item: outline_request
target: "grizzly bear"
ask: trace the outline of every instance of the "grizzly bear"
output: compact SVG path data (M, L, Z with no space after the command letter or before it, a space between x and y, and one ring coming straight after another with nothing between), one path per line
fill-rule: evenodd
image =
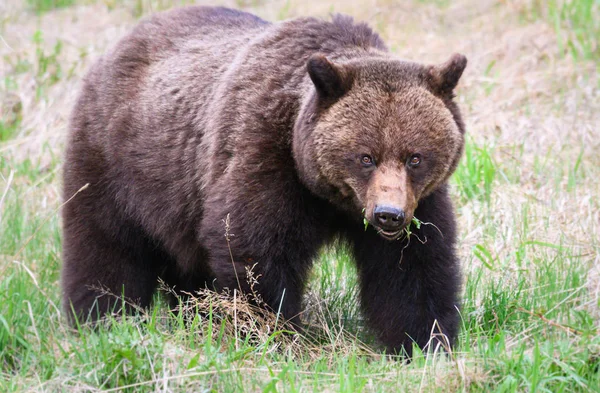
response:
M447 183L462 154L464 125L452 94L465 67L466 57L456 54L441 65L424 65L397 58L390 54L381 38L364 23L356 23L349 17L336 15L329 21L305 17L272 24L248 13L225 8L191 7L160 13L142 22L109 53L96 62L87 75L72 116L64 170L64 199L71 199L63 208L64 254L62 281L64 305L73 320L95 320L126 305L127 311L150 305L159 278L182 293L203 289L249 291L248 269L258 281L252 289L270 309L276 310L293 323L300 324L302 296L313 260L322 246L336 240L348 244L355 257L362 305L368 324L389 352L411 354L413 342L424 349L433 337L445 337L452 344L458 329L459 264L455 252L455 220ZM414 217L424 224L410 226Z

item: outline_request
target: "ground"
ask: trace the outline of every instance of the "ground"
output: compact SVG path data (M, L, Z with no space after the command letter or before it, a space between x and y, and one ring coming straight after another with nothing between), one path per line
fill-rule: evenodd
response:
M213 307L208 319L195 313L192 306L183 314L171 314L162 300L145 317L109 321L110 329L69 328L60 308L59 276L61 243L59 226L61 162L68 117L84 72L99 54L112 45L145 14L191 2L171 0L4 0L0 8L0 391L346 391L497 391L600 392L600 109L600 2L596 0L542 2L538 0L374 1L259 0L211 2L244 9L271 20L343 12L372 24L399 57L438 64L454 52L464 53L470 61L456 93L468 127L467 151L451 183L459 220L459 249L465 274L462 311L463 328L452 356L417 357L410 365L381 355L372 337L365 332L356 302L355 273L346 251L338 246L322 250L306 298L311 333L304 337L281 334L276 318L253 311L236 295L233 299L202 293L197 305ZM182 315L197 315L188 325Z

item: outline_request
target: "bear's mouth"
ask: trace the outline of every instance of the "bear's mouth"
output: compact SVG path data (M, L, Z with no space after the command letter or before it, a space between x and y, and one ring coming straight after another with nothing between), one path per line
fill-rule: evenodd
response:
M401 236L403 229L399 229L395 231L392 231L386 230L376 227L377 233L385 239L388 240L393 241L391 240L396 240Z

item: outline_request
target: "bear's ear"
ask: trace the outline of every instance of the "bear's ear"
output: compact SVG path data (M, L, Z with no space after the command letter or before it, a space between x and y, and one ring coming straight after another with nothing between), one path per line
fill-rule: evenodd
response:
M449 60L442 64L428 67L427 72L427 78L431 88L443 94L451 94L457 85L460 78L467 64L467 58L461 54L456 53L451 56Z
M311 79L317 90L320 98L327 100L335 100L339 98L349 90L351 83L351 77L349 72L343 66L337 65L331 62L322 54L314 54L309 59L307 63L307 70Z

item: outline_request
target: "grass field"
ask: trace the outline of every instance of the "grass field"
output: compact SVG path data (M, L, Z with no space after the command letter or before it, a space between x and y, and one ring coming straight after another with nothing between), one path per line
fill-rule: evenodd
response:
M110 329L68 328L60 304L59 272L61 263L60 204L62 154L69 113L85 69L143 16L156 11L191 2L181 0L2 0L0 10L0 392L34 391L287 392L457 392L600 392L600 46L600 0L483 0L356 0L327 2L314 0L240 0L216 3L245 9L271 20L343 12L372 24L398 56L432 64L443 61L453 52L463 52L470 61L457 92L469 135L465 156L451 182L460 225L459 247L464 273L462 329L455 351L448 356L417 356L410 365L384 355L364 327L357 305L354 268L346 250L334 247L323 250L316 264L306 297L308 336L284 334L273 316L258 315L236 299L207 295L198 301L200 306L210 305L209 315L197 314L187 324L180 314L170 314L160 295L145 315L109 321Z

